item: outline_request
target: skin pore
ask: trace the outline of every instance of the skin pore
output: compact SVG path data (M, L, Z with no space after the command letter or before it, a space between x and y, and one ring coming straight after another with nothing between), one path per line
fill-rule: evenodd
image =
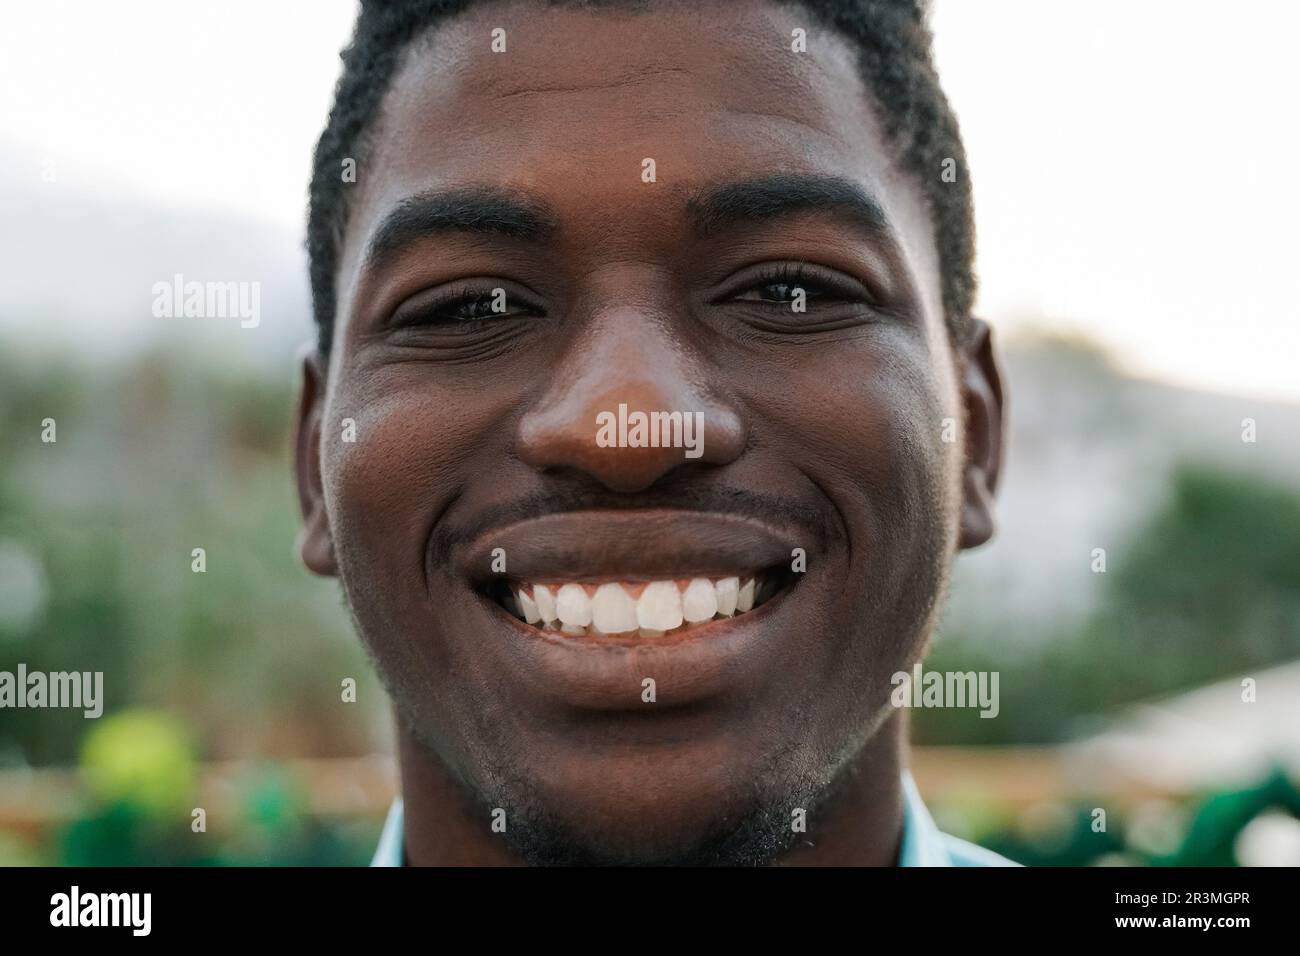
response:
M890 677L925 654L955 551L988 540L1001 451L1001 386L986 326L955 347L945 327L932 226L916 186L897 167L847 42L813 24L800 8L759 3L656 4L641 12L510 3L475 8L410 44L359 167L337 277L337 321L330 355L307 357L296 441L304 562L316 573L340 577L359 634L395 703L408 861L418 864L599 863L894 864L899 847L904 720L890 704ZM789 567L795 547L808 557L768 601L743 615L664 637L592 638L539 629L515 618L495 599L502 581L636 582ZM599 447L596 419L619 407L703 414L703 455L688 459L681 448ZM793 28L809 28L810 52L790 52ZM507 53L490 52L493 28L506 29ZM807 833L791 830L795 811L807 811ZM340 440L344 419L355 421L355 442ZM956 441L943 441L945 418L957 422ZM806 312L791 307L795 287L806 293ZM505 312L488 305L504 289Z

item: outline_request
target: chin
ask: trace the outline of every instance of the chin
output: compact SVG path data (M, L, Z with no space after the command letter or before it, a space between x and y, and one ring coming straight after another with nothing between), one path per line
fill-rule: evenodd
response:
M549 865L759 865L770 862L793 844L792 811L818 803L822 789L807 782L828 779L830 774L811 772L812 750L785 738L776 753L683 725L683 737L664 741L662 725L655 728L661 739L654 743L589 748L577 743L548 749L543 743L518 749L484 773L479 798L492 807L510 807L504 839L528 863ZM746 740L773 740L768 729Z

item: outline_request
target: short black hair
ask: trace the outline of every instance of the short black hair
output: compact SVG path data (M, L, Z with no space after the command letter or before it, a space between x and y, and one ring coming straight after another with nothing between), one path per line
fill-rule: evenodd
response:
M942 296L948 328L955 342L965 341L975 289L973 200L958 124L939 83L932 57L932 36L926 19L925 0L776 0L801 6L857 45L862 76L884 113L880 118L889 141L904 169L916 179L931 214L942 277ZM348 185L342 178L343 161L348 158L360 163L381 104L408 44L421 34L483 0L363 0L351 41L341 54L343 66L329 118L316 147L310 191L307 236L313 306L321 355L330 351L336 310L335 273L349 212ZM547 0L577 6L648 6L645 0Z

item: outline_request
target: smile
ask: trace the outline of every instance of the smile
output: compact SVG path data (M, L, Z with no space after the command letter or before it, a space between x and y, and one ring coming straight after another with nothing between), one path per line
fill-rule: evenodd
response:
M579 647L634 646L664 649L707 639L711 643L756 630L751 624L769 616L763 606L793 589L805 575L792 569L791 552L814 541L813 535L737 514L660 508L640 508L557 512L488 530L463 546L456 561L473 589L515 623L515 631Z
M669 636L710 623L743 615L770 599L787 582L779 572L773 571L713 577L675 577L645 581L607 581L600 583L555 580L544 584L521 583L498 591L498 600L506 610L533 627L577 636L634 635L651 639Z
M715 720L717 710L691 710L707 702L740 704L785 676L821 631L808 623L820 604L821 571L792 563L795 549L826 556L824 532L811 522L790 523L797 509L771 508L772 519L733 511L642 506L559 510L504 523L485 523L474 535L460 535L448 557L425 557L432 579L430 614L446 606L466 608L468 615L451 620L451 633L471 639L497 680L509 678L514 695L566 722L587 713L620 713L638 720L652 714L655 720L639 730L623 721L583 727L586 734L647 734L646 743L658 739L663 721ZM439 602L439 589L465 587L478 599L467 603ZM642 696L646 679L653 679L659 692L655 707L648 710Z

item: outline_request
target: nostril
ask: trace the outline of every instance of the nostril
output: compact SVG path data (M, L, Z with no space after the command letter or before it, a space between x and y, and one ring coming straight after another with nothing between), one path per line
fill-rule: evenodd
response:
M584 470L596 477L609 489L621 493L631 494L647 490L687 462L680 449L664 448L610 448L599 449L591 455Z

